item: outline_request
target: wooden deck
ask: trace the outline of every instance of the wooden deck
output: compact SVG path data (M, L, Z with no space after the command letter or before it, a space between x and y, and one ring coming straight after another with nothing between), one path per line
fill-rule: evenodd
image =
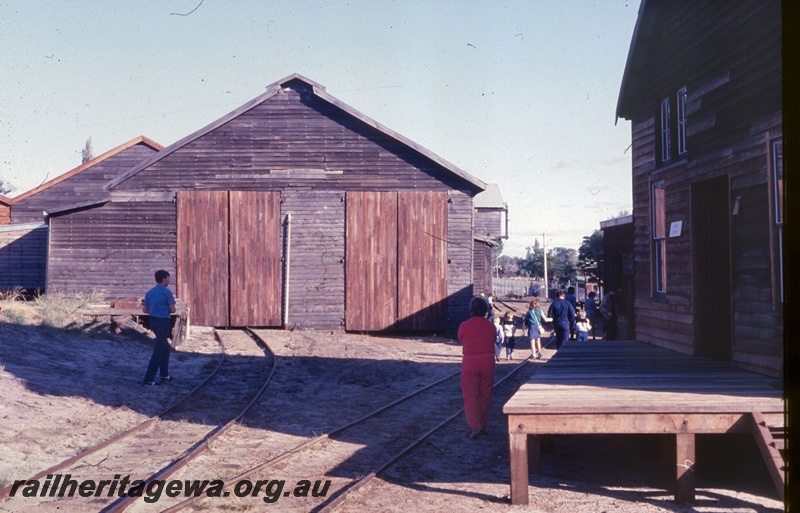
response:
M734 369L727 363L700 357L690 357L644 343L625 341L603 341L584 343L568 341L548 363L515 393L503 407L509 423L511 504L528 504L528 465L530 459L532 471L539 473L539 439L535 435L562 434L674 434L676 438L676 501L694 501L695 434L753 432L779 492L783 497L783 462L767 427L783 426L784 405L778 380Z

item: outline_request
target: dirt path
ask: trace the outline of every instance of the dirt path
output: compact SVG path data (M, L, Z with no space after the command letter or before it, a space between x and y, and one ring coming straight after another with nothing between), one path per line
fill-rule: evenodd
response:
M618 512L774 512L783 511L751 440L711 437L699 440L697 504L680 506L672 502L670 473L660 464L662 445L658 437L554 437L543 457L543 475L531 475L530 506L520 507L508 504L508 449L502 405L520 383L514 383L495 391L490 435L469 441L463 416L448 424L417 449L340 506L337 511L355 513L399 511ZM208 330L196 330L175 355L171 372L178 380L173 388L144 389L139 384L149 356L148 341L124 336L91 335L76 331L52 330L0 323L0 447L0 485L23 478L154 414L169 403L172 396L200 381L216 358L218 348ZM451 340L434 337L374 337L326 332L264 331L264 335L280 366L267 400L237 429L244 449L270 451L329 430L409 391L459 369L461 348ZM207 511L262 511L265 503L258 498L236 499L211 498L199 506ZM280 511L305 511L302 501L280 497ZM544 362L530 362L521 380L533 373ZM282 479L279 468L270 472L268 479ZM227 465L242 466L232 452ZM18 510L0 501L0 511ZM109 480L115 469L100 467ZM307 475L306 480L324 479L330 476ZM195 473L191 478L215 479ZM145 510L159 510L153 504Z

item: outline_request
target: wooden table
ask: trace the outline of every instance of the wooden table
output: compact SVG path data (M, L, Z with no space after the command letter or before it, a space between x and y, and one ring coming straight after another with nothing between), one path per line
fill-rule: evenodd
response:
M702 433L723 433L746 432L754 434L774 481L782 495L783 463L768 430L768 426L782 426L784 406L778 380L734 369L727 363L700 357L691 357L643 343L628 341L602 341L583 343L568 340L548 363L515 393L503 407L508 419L510 446L510 479L512 504L528 504L528 459L534 472L539 473L539 439L535 435L570 434L668 434L676 437L676 481L675 499L679 502L693 501L695 494L695 435Z
M90 316L96 319L105 319L114 326L117 325L128 325L131 327L135 327L128 322L134 319L149 317L142 312L141 300L120 300L116 301L112 301L110 305L92 308L83 313L86 316ZM171 314L172 324L170 339L171 338L175 347L178 347L185 339L188 323L188 318L189 312L188 305L180 299L176 299L176 312Z

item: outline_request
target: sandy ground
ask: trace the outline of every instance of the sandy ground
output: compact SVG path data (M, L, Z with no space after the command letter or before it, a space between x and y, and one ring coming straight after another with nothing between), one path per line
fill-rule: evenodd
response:
M512 507L508 501L508 443L501 406L514 390L507 389L494 396L490 435L467 441L463 414L344 503L336 511L355 513L400 511L617 512L776 512L784 510L750 437L710 436L698 439L697 502L681 506L672 501L670 469L663 456L663 438L643 436L592 436L552 437L542 458L543 474L530 476L530 505ZM201 380L216 364L220 351L209 329L194 329L189 340L174 354L172 374L181 379L167 387L144 389L140 384L149 355L149 339L133 331L115 335L103 330L70 330L14 324L0 316L0 486L25 478L153 415ZM434 381L436 372L426 375L426 361L458 366L460 346L444 338L406 337L372 337L339 333L266 331L269 346L276 348L284 363L282 372L292 372L291 356L313 354L317 358L359 358L361 366L345 383L348 397L337 407L370 407L376 394L391 395L409 383L395 377L413 370L416 383ZM314 387L342 386L341 374L323 372L315 376ZM205 510L259 510L259 506L211 504ZM443 366L430 364L430 368L441 374ZM529 376L540 363L530 363ZM296 393L308 384L297 382ZM264 428L264 439L275 435ZM399 365L379 365L388 361Z

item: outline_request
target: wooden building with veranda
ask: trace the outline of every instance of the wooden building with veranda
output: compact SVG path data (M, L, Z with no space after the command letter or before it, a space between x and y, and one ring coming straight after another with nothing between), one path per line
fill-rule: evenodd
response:
M296 74L269 85L265 93L159 152L107 183L105 200L50 214L48 290L75 291L104 285L110 297L138 297L151 285L156 268L173 270L175 292L189 305L192 324L216 326L274 326L364 331L403 330L453 333L468 314L468 303L472 295L473 196L486 188L485 183L328 94L320 84Z
M617 116L632 121L632 148L636 339L692 355L707 356L731 362L734 366L778 377L783 367L783 160L781 2L777 0L746 0L737 2L642 0L618 101Z

